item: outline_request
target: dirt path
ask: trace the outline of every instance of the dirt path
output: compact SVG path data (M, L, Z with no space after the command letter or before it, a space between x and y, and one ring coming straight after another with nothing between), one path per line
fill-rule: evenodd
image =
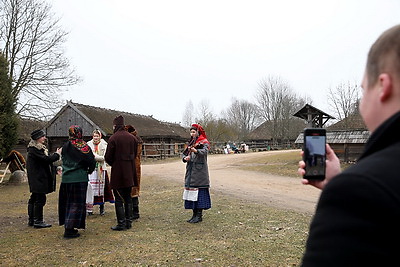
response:
M223 155L210 155L208 159L211 184L211 189L215 192L221 192L241 198L268 205L310 214L314 212L316 203L319 197L320 191L310 186L305 186L301 184L300 180L292 177L284 177L249 171L244 171L239 169L242 160L265 156L268 153L284 153L289 151L270 151L264 152ZM142 176L156 176L160 178L178 182L183 184L183 179L185 171L185 164L180 161L174 162L146 165L142 165Z

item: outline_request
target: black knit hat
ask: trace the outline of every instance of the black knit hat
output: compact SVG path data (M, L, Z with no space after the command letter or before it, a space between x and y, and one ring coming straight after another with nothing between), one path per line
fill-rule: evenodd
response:
M31 138L34 140L36 140L44 136L45 136L45 132L43 130L39 129L35 130L31 133Z
M122 115L120 115L116 117L113 121L113 125L118 126L124 126L124 119Z

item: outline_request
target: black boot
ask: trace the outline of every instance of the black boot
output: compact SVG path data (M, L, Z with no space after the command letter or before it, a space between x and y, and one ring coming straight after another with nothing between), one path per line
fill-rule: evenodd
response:
M115 203L115 208L117 220L117 225L110 228L113 230L118 231L125 230L126 228L125 210L124 209L123 203Z
M100 214L100 215L104 215L105 213L104 204L100 204L99 210Z
M192 221L195 217L197 210L198 209L193 209L193 213L192 217L188 220L186 221L188 222L192 222Z
M50 227L53 225L45 223L43 220L43 205L35 203L34 206L34 225L33 223L34 228L45 228Z
M135 220L140 218L139 209L139 198L137 197L133 197L132 200L133 208L132 212L133 212L132 220Z
M28 204L28 226L33 226L34 224L34 205L32 204Z
M191 223L197 223L202 221L202 209L197 209L197 211L194 218L189 222Z
M132 226L133 210L133 203L131 202L127 203L125 203L125 211L126 221L125 219L126 225L126 229L130 229Z
M76 238L80 236L80 233L79 235L78 230L74 229L67 229L66 227L64 234L64 238Z

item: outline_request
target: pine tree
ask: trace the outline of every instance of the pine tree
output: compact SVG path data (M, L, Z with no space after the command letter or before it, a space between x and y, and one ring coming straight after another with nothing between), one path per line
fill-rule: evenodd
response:
M16 143L18 139L17 135L18 127L18 118L15 111L16 107L16 100L12 93L12 83L10 78L8 74L8 63L2 53L0 51L0 158L5 157Z

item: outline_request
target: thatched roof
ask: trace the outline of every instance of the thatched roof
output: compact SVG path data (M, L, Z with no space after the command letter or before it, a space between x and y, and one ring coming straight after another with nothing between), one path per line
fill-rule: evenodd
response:
M141 137L154 138L170 138L187 139L188 135L187 130L178 124L159 121L151 116L142 115L97 107L76 103L69 101L67 103L47 125L47 129L51 128L52 124L56 123L73 123L73 119L71 122L65 118L61 118L64 116L80 116L81 119L93 129L99 129L107 136L113 135L113 121L116 116L123 115L126 125L130 124L135 127ZM70 125L62 125L63 128L67 129ZM67 134L66 129L64 134Z
M21 141L29 141L30 139L30 134L33 130L40 129L44 129L46 122L44 121L29 119L20 118L19 122L18 135L18 139Z
M260 141L271 140L272 138L271 129L273 129L273 126L271 121L267 121L263 123L251 132L248 134L245 141Z
M329 130L367 130L367 128L359 112L357 112L340 121L326 128Z

